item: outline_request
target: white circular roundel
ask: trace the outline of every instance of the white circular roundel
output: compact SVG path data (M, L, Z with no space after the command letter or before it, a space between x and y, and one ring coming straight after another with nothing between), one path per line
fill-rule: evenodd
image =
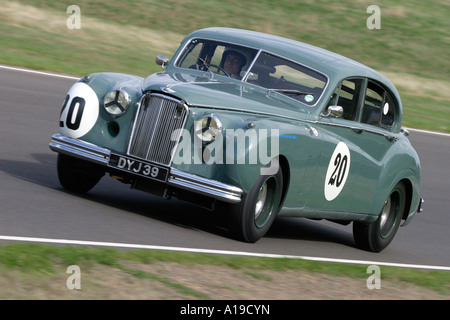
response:
M348 146L343 142L339 142L334 151L331 157L327 171L325 180L324 191L325 197L328 201L332 201L339 195L343 188L346 182L350 168L351 161L350 156L350 152Z
M389 104L387 103L385 103L383 109L383 114L386 115L388 114L389 110Z
M60 119L60 133L71 138L78 138L90 131L96 122L99 115L99 102L96 94L93 89L86 84L81 82L78 82L71 87L64 101L62 108Z

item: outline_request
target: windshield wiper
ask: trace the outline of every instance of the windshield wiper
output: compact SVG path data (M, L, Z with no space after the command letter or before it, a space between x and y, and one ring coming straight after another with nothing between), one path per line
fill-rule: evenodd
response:
M197 55L193 53L192 54L203 64L201 65L200 66L201 67L205 67L211 75L210 81L211 80L214 78L214 74L212 70L211 70L209 66L204 59L201 58ZM198 71L199 69L200 71L198 63L197 66L196 64Z
M209 66L204 59L200 58L199 59L203 64L203 66L207 68L207 69L211 74L212 78L214 77L214 73L213 72L210 68Z

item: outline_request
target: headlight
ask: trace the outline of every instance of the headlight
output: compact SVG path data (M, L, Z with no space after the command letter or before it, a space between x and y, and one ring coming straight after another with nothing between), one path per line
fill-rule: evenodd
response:
M214 141L219 134L221 133L222 129L222 125L219 119L212 114L210 115L204 116L195 122L194 127L195 133L198 138L204 142L207 143Z
M106 111L114 117L116 117L121 115L127 110L130 101L129 96L126 91L120 90L112 90L105 95L104 100L104 107Z

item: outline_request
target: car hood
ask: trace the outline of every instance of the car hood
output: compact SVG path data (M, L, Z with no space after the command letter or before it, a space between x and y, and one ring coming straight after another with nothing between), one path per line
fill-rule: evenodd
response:
M220 76L207 74L205 76L201 76L184 73L174 73L160 72L150 76L143 82L143 91L161 91L183 100L190 106L229 110L294 118L299 119L304 119L308 113L314 109L314 107L309 107L276 92L268 93L268 90L260 87L232 79L228 79Z

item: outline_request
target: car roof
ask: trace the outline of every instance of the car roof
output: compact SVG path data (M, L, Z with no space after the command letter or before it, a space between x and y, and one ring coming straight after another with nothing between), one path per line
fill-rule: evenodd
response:
M212 39L235 43L263 50L301 63L325 74L332 78L337 78L341 79L354 76L358 76L365 77L377 80L387 86L394 94L398 96L397 91L392 83L385 76L371 68L351 59L325 49L298 41L282 37L254 31L240 29L219 27L212 27L195 31L186 37L186 39L191 39L195 37Z

